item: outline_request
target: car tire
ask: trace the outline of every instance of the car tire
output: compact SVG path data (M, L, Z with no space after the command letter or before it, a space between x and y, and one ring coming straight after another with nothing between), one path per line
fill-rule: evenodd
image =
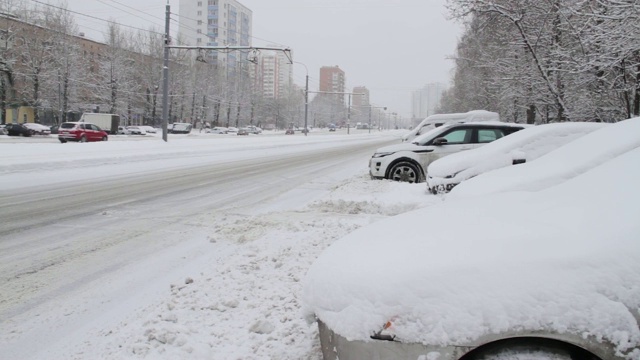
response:
M402 161L393 165L390 170L388 174L388 179L396 181L414 183L418 183L422 182L422 175L420 170L418 166L412 162L406 161Z
M79 140L79 142L83 143L88 141L87 140L87 139L85 135L82 135Z
M101 140L102 141L108 141L108 137L107 136L103 136Z
M553 341L547 342L541 342L517 343L518 339L514 339L514 342L502 344L483 349L473 354L469 357L466 356L462 359L469 360L507 360L524 359L567 360L579 359L584 360L600 360L598 357L581 348L566 345L562 345L558 342Z
M65 143L68 141L64 139L59 139L60 142L64 144Z

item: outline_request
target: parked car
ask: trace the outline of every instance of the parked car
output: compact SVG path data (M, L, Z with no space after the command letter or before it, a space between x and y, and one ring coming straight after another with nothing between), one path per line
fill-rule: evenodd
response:
M227 133L231 134L231 133L235 134L237 133L239 129L235 127L228 127L227 129Z
M472 193L367 225L335 242L319 256L308 272L304 284L303 297L308 318L318 320L320 341L324 360L347 359L427 359L450 360L526 359L563 360L630 360L640 358L640 250L638 213L640 173L640 117L605 126L567 144L530 163L498 169L502 176L493 178L492 191ZM455 187L452 193L484 176L478 176Z
M157 133L157 129L151 126L145 125L140 125L139 128L143 130L147 133L149 134L153 134Z
M499 139L491 143L476 149L450 155L432 162L427 168L427 185L428 191L434 194L448 192L459 183L483 173L503 167L532 161L559 147L600 128L608 125L604 123L566 122L540 125L521 130L510 136Z
M34 135L35 131L31 129L30 129L22 124L14 123L10 123L5 125L5 128L7 132L7 135L12 136L18 136L29 137L33 135Z
M131 135L131 132L127 127L123 126L119 126L118 129L117 134L120 135Z
M0 135L7 135L7 131L6 128L4 124L0 124Z
M453 199L461 197L477 196L495 194L510 191L537 191L553 185L560 179L573 177L576 173L581 173L593 166L592 162L594 158L599 162L618 156L631 149L640 148L640 122L640 118L635 118L608 125L602 129L592 132L533 161L520 165L501 168L465 181L454 188L447 197ZM556 167L552 178L545 169ZM578 157L574 154L577 150L583 152L584 157ZM532 170L524 172L520 167ZM625 129L627 133L622 133L620 129ZM607 186L615 182L600 185ZM510 178L509 182L502 181Z
M227 134L228 131L227 128L221 127L212 127L214 128L207 129L207 133L218 134Z
M108 141L108 134L98 126L94 124L82 122L66 122L61 124L59 129L58 138L61 143L65 143L68 141L84 142L99 141Z
M34 123L24 123L22 125L28 128L33 131L33 135L50 135L51 133L51 127L40 124Z
M262 133L262 129L260 127L254 126L249 126L245 129L251 134L260 134Z
M433 129L446 124L489 121L492 122L496 122L500 121L499 114L494 112L490 112L485 110L475 110L464 113L456 113L436 114L429 116L422 121L417 126L402 137L402 142L411 141L417 137Z
M293 129L288 129L285 131L285 135L294 135L295 133Z
M58 134L59 125L57 123L56 125L52 125L50 128L51 135L52 134Z
M525 128L528 125L498 122L481 122L477 123L454 123L440 126L416 138L412 142L389 146L377 149L370 160L369 166L371 177L375 179L387 179L415 183L423 182L426 177L426 170L430 163L442 157L458 152L478 148L495 140Z
M332 132L336 131L336 127L335 124L329 124L329 131Z
M146 135L147 133L145 129L140 126L127 126L126 129L129 130L130 134L133 135Z
M240 128L239 130L238 128L237 135L249 135L249 133L248 129L244 128Z
M188 123L173 123L169 131L167 132L174 134L188 134L191 132L192 128L192 124Z

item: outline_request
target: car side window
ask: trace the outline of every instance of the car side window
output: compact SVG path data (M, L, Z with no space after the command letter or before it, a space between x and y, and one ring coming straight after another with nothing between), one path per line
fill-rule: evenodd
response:
M472 138L472 129L457 129L450 132L443 136L447 140L447 144L459 144L470 143Z
M499 129L478 129L478 143L488 143L498 139L504 136L503 132Z

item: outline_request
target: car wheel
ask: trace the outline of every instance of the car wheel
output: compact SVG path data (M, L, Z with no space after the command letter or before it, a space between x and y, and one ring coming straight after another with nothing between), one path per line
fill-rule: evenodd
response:
M68 142L64 139L61 139L60 137L59 141L64 144L64 143Z
M82 135L79 140L79 142L82 142L83 143L87 141L87 139L85 135Z
M481 349L478 353L474 354L467 360L535 360L539 359L552 360L571 360L575 359L588 360L601 360L584 349L563 345L556 342L549 342L547 343L514 343L498 344L489 348Z
M422 181L421 178L421 173L417 165L407 161L401 161L401 162L394 164L389 172L388 178L395 181L414 183L418 183Z
M108 141L108 137L107 136L103 136L101 140L102 141Z

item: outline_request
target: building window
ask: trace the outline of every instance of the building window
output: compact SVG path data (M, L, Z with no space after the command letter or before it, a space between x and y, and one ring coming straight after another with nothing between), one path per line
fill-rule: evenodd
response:
M197 38L197 43L200 44L202 43L202 39L201 38Z
M198 11L197 14L199 16L203 15L202 14L202 11Z
M197 33L200 34L202 33L201 29L197 29Z
M202 20L198 20L198 25L202 25Z
M200 7L202 6L202 1L198 1L197 6Z

